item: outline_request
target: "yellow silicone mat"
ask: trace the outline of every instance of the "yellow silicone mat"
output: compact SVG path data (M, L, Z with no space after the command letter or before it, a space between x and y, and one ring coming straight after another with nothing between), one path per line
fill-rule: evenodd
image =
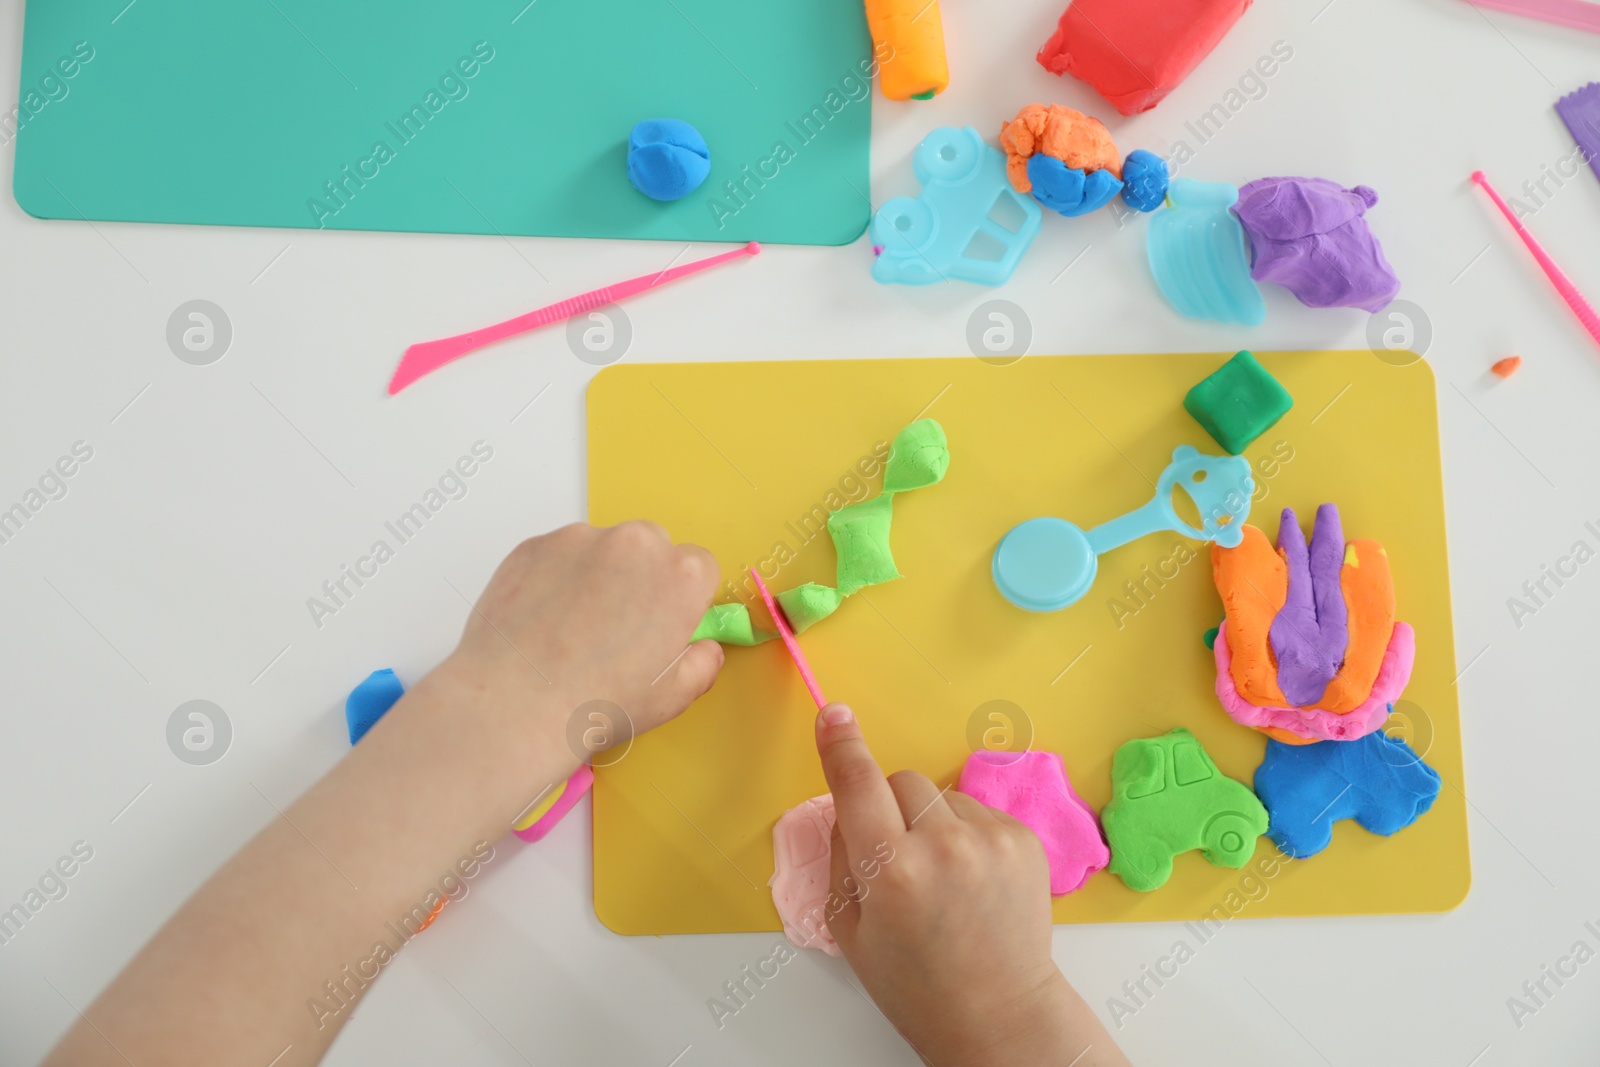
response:
M912 767L949 786L999 709L1041 749L1062 753L1073 786L1097 811L1109 800L1111 754L1126 739L1189 727L1225 773L1250 785L1266 738L1227 719L1213 695L1214 663L1201 635L1221 618L1205 545L1158 533L1104 556L1091 593L1064 612L1033 615L1003 601L990 580L990 552L1008 528L1033 516L1058 515L1086 528L1144 504L1177 444L1222 452L1180 406L1186 390L1232 355L1213 354L1031 357L1000 367L969 358L636 365L607 368L588 388L589 515L599 525L644 516L715 552L729 580L756 564L775 590L833 578L834 548L810 516L878 491L882 478L861 479L857 466L921 413L940 420L952 457L944 482L894 499L893 552L904 578L859 592L801 640L828 696L852 703L885 770ZM1367 352L1257 353L1296 400L1292 411L1248 450L1258 485L1250 520L1275 539L1280 509L1292 505L1308 529L1318 503L1338 503L1347 537L1382 541L1393 569L1400 617L1416 627L1418 654L1412 681L1390 721L1445 779L1438 801L1415 825L1388 839L1341 821L1327 851L1304 861L1283 861L1265 836L1245 870L1212 867L1196 852L1179 856L1167 885L1138 894L1104 871L1053 906L1057 923L1445 911L1464 900L1470 876L1434 377L1425 361L1397 367ZM790 806L827 790L813 747L814 708L779 642L731 649L717 686L676 721L636 739L626 755L598 771L594 791L594 900L599 919L620 934L654 934L780 930L769 892L772 823Z

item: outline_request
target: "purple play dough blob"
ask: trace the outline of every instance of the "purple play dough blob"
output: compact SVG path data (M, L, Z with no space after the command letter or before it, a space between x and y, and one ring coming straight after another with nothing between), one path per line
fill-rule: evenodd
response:
M1267 177L1241 186L1234 210L1253 246L1252 278L1285 286L1303 303L1312 307L1358 307L1375 313L1388 304L1398 292L1401 285L1362 215L1379 200L1375 191L1363 185L1350 189L1321 178Z
M1340 579L1345 546L1337 505L1325 503L1318 508L1309 551L1294 510L1286 507L1281 514L1277 546L1285 559L1288 580L1286 602L1269 627L1269 637L1278 666L1278 684L1290 704L1307 708L1318 703L1344 661L1348 637L1348 615Z

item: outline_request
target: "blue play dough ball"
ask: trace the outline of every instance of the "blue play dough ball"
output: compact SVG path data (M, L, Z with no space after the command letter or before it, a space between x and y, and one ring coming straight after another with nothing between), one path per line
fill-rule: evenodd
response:
M1165 198L1169 183L1168 169L1162 158L1147 150L1139 149L1129 153L1125 159L1122 168L1123 186L1121 195L1128 205L1141 212L1150 212L1161 206Z
M686 196L704 182L710 171L709 151L705 140L694 127L678 119L657 119L639 122L630 133L627 163L628 176L632 184L645 195L660 201L674 201Z

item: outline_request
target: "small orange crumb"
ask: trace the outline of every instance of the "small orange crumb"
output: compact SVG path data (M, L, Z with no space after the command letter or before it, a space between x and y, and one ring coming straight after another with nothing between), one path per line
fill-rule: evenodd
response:
M1503 379L1509 378L1520 368L1522 361L1520 356L1513 355L1502 359L1494 363L1491 368L1492 372Z

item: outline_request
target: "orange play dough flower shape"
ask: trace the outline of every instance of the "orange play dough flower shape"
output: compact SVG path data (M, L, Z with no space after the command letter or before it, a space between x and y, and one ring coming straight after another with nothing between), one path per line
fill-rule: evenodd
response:
M1298 707L1343 715L1354 711L1369 699L1395 630L1395 594L1387 554L1378 542L1364 539L1342 542L1336 511L1326 504L1319 515L1318 535L1323 534L1325 518L1332 518L1326 530L1333 544L1312 543L1309 559L1293 511L1285 509L1277 549L1255 526L1246 526L1240 546L1230 549L1212 546L1214 579L1226 612L1232 679L1240 697L1257 707ZM1327 655L1328 680L1316 702L1290 700L1283 690L1280 657L1292 649L1302 687L1310 658L1319 651ZM1319 557L1323 566L1337 560L1338 591L1316 586ZM1343 628L1345 639L1330 651L1328 641ZM1292 583L1299 583L1295 597L1300 609L1290 606ZM1325 619L1332 624L1317 629Z
M1000 142L1007 155L1007 175L1014 189L1020 193L1029 193L1033 187L1027 172L1028 159L1040 153L1060 159L1067 168L1090 172L1104 169L1120 180L1121 176L1120 156L1108 130L1100 121L1073 109L1057 105L1030 104L1021 109L1014 118L1001 126Z

